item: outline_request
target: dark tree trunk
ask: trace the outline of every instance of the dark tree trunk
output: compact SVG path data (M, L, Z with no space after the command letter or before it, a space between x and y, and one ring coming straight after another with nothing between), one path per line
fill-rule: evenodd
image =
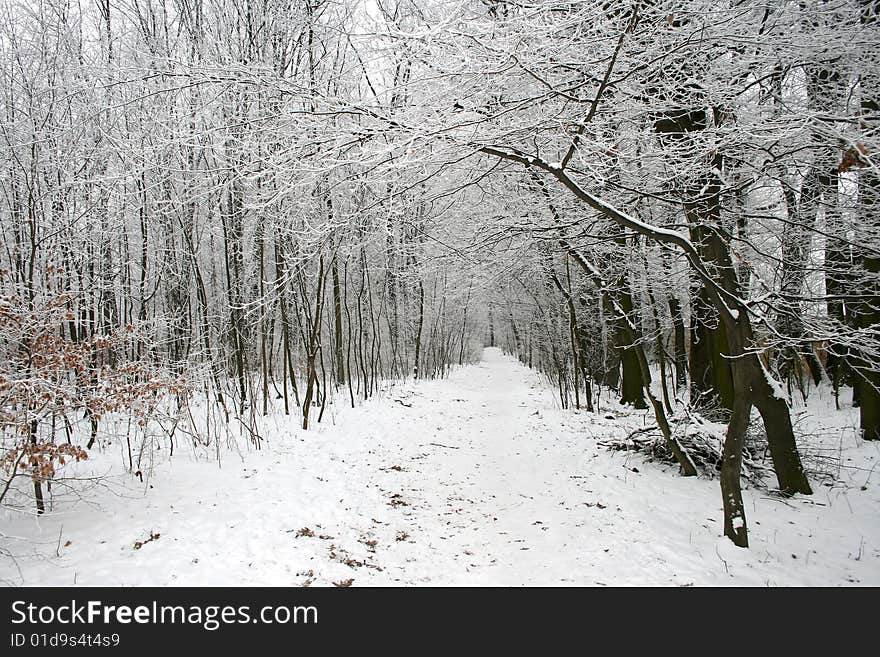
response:
M702 407L708 405L713 399L715 395L714 383L712 373L712 346L707 323L710 311L707 306L706 301L697 293L692 296L691 307L689 376L690 382L690 396L691 404L696 407Z
M704 286L701 285L692 299L691 312L691 348L690 359L691 403L699 408L709 408L718 405L728 410L732 409L734 400L732 374L729 359L726 354L727 339L725 327L721 322L717 311L712 306Z
M622 376L621 397L620 402L623 404L632 404L634 408L641 409L648 408L644 397L642 377L634 347L629 347L621 350Z
M784 399L780 398L768 380L768 376L755 355L747 356L750 366L751 374L752 399L762 418L780 491L783 495L788 496L798 493L812 494L812 490L801 462L793 432L788 404Z
M419 290L418 317L417 330L415 338L414 360L413 373L414 378L418 378L420 371L420 363L422 347L422 337L424 322L424 306L425 296L423 283L420 278L418 285Z
M45 506L42 489L41 481L38 474L35 471L33 478L33 485L35 501L38 516L45 513ZM38 421L35 419L28 424L29 441L32 448L36 448L37 442Z
M687 370L688 364L686 350L686 334L683 317L679 300L670 295L668 302L674 333L674 354L673 354L675 373L675 380L676 389L683 390L687 383Z
M489 313L489 347L495 347L495 331L493 313L491 307Z
M852 301L844 300L856 292L853 273L854 265L850 246L845 239L835 239L834 236L845 230L835 212L834 219L830 221L826 210L826 227L825 270L825 284L827 300L826 307L828 317L840 327L855 328ZM854 377L849 363L850 357L849 346L830 340L827 349L826 370L833 386L836 401L839 409L839 390L842 385L853 385L856 390ZM837 189L835 172L834 190Z
M340 280L338 268L338 258L334 256L332 268L332 277L334 304L334 330L335 338L334 342L336 366L336 379L337 385L344 385L346 380L343 343L344 344L342 309L342 298Z
M303 421L302 426L305 431L309 428L309 417L317 383L317 358L320 347L321 320L323 311L325 276L324 258L322 254L319 259L319 269L316 286L315 297L315 309L311 324L308 328L307 339L307 364L306 387L303 399ZM308 303L308 299L304 295L304 303Z
M880 368L875 357L861 352L855 359L855 381L858 394L860 417L860 428L864 440L880 440ZM880 255L866 253L862 258L865 274L868 279L863 299L858 311L858 326L867 333L872 330L876 331L880 323ZM872 171L864 174L866 180L865 185L871 185L870 196L880 195L880 179ZM863 199L867 212L876 212L878 207L875 203L875 198L871 198L870 205Z
M624 289L617 293L618 301L627 318L618 318L617 346L619 350L622 366L621 404L631 404L638 409L644 409L648 407L644 397L644 388L645 384L639 364L639 359L636 350L643 348L641 344L637 345L631 343L633 336L626 328L626 323L635 324L632 299L629 289ZM624 280L623 284L629 286Z
M739 547L748 547L748 536L745 512L741 490L741 479L742 450L750 418L751 402L748 395L738 395L735 399L728 425L723 450L720 479L724 512L724 534ZM746 362L736 362L733 367L733 374L738 388L743 389L748 388L748 375Z
M857 355L857 372L855 389L858 393L862 437L866 440L880 440L880 365L877 354L863 353ZM867 333L880 327L880 254L874 245L865 245L862 257L864 275L867 279L861 302L858 308L858 326ZM875 167L869 167L862 172L859 189L861 202L861 226L877 227L880 208L880 178ZM861 108L865 116L876 116L880 110L880 73L875 70L863 71L861 77L862 97ZM862 22L874 26L880 18L880 3L875 0L862 0ZM876 129L876 123L870 127Z

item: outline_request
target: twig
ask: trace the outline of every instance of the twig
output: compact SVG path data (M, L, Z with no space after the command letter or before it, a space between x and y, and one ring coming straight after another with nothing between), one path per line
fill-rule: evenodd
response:
M658 429L657 425L650 425L638 428L637 428L629 433L625 440L633 440L634 436L640 433L648 433Z
M459 449L459 447L454 446L450 446L438 443L432 442L431 441L430 445L441 447L449 449Z
M729 575L730 573L727 562L721 555L717 547L717 545L715 549L715 550L718 557L722 562L727 573Z
M876 461L872 466L866 478L864 483L861 488L863 491L867 488L869 481L877 465Z
M0 502L1 504L6 495L15 476L19 474L18 471L19 465L22 459L26 452L23 448L12 467L12 470L9 479L7 480L3 489L0 493Z

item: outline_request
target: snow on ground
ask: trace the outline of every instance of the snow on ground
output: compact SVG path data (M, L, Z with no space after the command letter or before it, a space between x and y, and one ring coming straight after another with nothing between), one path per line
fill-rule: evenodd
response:
M226 451L221 464L180 447L171 461L158 449L155 468L143 484L122 470L117 447L90 459L87 467L109 473L77 501L70 494L56 498L52 513L42 518L21 514L0 517L0 545L15 557L0 555L0 580L11 585L330 585L352 579L355 585L880 585L880 472L873 471L880 449L854 438L852 410L835 414L830 399L816 401L841 426L832 443L844 481L829 486L815 481L816 495L784 500L754 489L745 491L752 548L742 551L724 538L718 480L680 478L672 468L630 453L609 452L596 442L653 421L645 413L627 414L612 404L597 414L559 410L550 389L537 375L495 349L485 349L482 363L457 369L445 380L398 384L354 410L338 405L316 430L304 432L282 414L265 420L265 448L239 455Z

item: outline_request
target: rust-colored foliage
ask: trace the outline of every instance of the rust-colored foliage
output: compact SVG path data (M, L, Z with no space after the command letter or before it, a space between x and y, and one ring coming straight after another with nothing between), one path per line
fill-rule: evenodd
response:
M863 144L857 143L854 147L850 147L844 152L842 160L837 169L838 173L844 173L856 168L863 168L868 166L868 150Z
M184 391L187 383L181 378L171 377L152 371L143 363L127 362L117 355L126 353L136 327L127 325L107 334L70 337L63 327L74 320L73 300L64 293L27 299L13 288L13 293L0 294L0 436L4 436L6 452L0 458L0 468L10 477L23 470L38 484L54 478L57 468L71 461L81 461L88 458L87 450L68 442L58 444L53 429L73 426L84 416L90 419L93 437L98 422L108 413L127 413L137 418L142 426L165 395Z
M33 480L42 483L54 477L56 464L63 466L69 460L80 462L88 458L88 453L80 447L65 443L59 445L49 441L43 441L35 444L25 443L22 448L9 451L0 458L0 466L8 475L12 475L17 463L19 469L28 470Z

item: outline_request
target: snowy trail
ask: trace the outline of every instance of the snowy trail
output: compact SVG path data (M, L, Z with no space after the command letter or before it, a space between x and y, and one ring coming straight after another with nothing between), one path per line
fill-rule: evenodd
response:
M496 349L486 349L481 363L456 369L444 380L397 384L355 410L338 405L316 430L304 432L283 415L265 420L266 448L237 456L227 453L221 465L180 448L170 462L159 449L152 476L142 484L119 470L125 456L114 448L88 462L92 468L115 469L77 504L59 496L53 514L38 520L29 515L3 519L4 546L16 559L0 558L0 579L8 584L185 585L328 585L353 580L353 585L743 585L880 583L880 529L877 522L878 486L821 488L812 499L779 500L751 490L745 491L753 548L740 551L722 537L718 480L680 478L666 466L602 448L596 441L651 422L651 417L606 404L600 413L562 411L540 377ZM877 446L854 443L840 448L868 464L877 460Z
M554 397L519 365L496 350L486 350L484 362L454 375L447 385L431 386L431 390L409 398L410 407L396 411L398 423L387 435L404 432L433 437L408 455L410 464L402 478L413 503L404 515L428 542L428 549L435 555L427 573L420 563L418 581L438 581L465 584L511 584L533 579L537 581L566 581L566 559L548 559L548 555L573 549L565 528L584 526L589 520L587 510L574 512L570 505L578 493L571 477L582 471L582 458L570 449L559 450L568 430L560 422L547 423L540 409L553 408Z

